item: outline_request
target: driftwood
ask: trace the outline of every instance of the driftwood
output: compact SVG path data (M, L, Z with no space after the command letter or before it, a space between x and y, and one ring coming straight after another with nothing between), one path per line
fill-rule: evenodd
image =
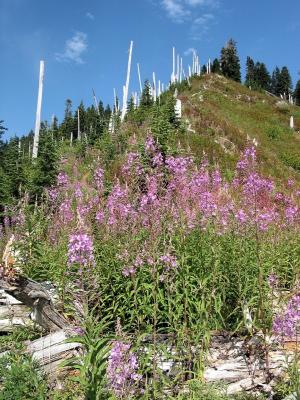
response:
M12 281L4 280L0 280L0 332L9 332L14 328L23 325L34 322L41 326L49 334L26 344L27 350L39 364L43 370L49 375L50 379L54 379L65 371L59 368L62 361L78 354L80 344L76 343L66 343L66 339L75 335L74 331L67 320L56 310L50 291L45 289L45 285L21 276L16 276Z
M56 310L49 291L41 284L22 276L18 276L11 280L0 280L0 324L7 326L7 331L11 330L13 325L21 325L28 322L29 308L33 309L30 317L49 334L34 341L27 343L27 350L39 363L44 371L54 378L63 372L59 367L62 361L79 353L81 345L75 342L66 344L66 338L74 336L74 331L68 321ZM204 371L204 380L209 383L221 383L225 385L229 394L245 391L272 392L272 387L278 378L283 375L287 365L287 360L291 358L295 349L295 341L291 340L283 348L275 344L269 344L267 357L264 339L259 334L252 337L243 339L226 334L214 333L206 359L206 367ZM177 356L172 361L172 356L167 358L160 354L157 365L165 374L170 375L180 367ZM165 335L161 340L169 349L171 354L176 355L176 350L171 346L174 341L174 336ZM146 351L148 344L152 342L150 335L142 345Z
M75 342L70 343L66 343L66 339L74 335L74 331L70 330L59 330L44 337L42 337L31 342L27 346L27 351L32 355L33 359L37 360L39 364L46 373L56 375L57 372L62 361L67 359L75 355L77 355L81 345Z
M30 309L19 301L14 298L7 293L3 290L0 290L0 332L11 332L15 327L27 325L31 323L30 314Z
M16 276L13 280L9 281L2 279L0 281L0 289L2 289L8 294L12 296L26 306L31 308L32 310L30 317L34 321L47 331L55 331L68 328L70 323L55 309L50 295L42 284L36 282L23 276Z

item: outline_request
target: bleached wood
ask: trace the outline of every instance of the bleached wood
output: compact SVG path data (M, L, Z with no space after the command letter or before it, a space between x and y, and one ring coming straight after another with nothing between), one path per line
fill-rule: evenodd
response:
M180 69L179 64L180 66L179 59L179 54L177 54L177 60L176 75L176 81L179 81L179 67Z
M130 79L131 63L132 57L133 41L131 41L130 44L128 61L127 72L126 82L124 96L123 106L122 110L121 119L123 121L126 114L127 108L128 94Z
M100 115L99 106L98 102L94 89L92 89L94 102L96 111L98 115Z
M81 137L80 124L80 111L78 107L77 113L77 117L78 127L77 126L78 131L77 140L80 141L81 141Z
M139 80L140 94L142 94L142 89L143 91L142 86L141 77L140 70L140 66L138 62L137 64L138 78Z
M117 101L116 90L114 87L113 91L114 97L114 108L117 113L118 111L117 107L118 109Z
M183 60L181 56L180 61L180 73L179 80L181 84L182 81L183 67Z
M290 118L290 128L293 129L294 129L294 118L292 115Z
M35 129L32 156L33 159L37 158L38 152L39 140L39 136L41 120L42 97L43 93L44 70L44 61L42 60L41 59L40 64L39 80L38 95L37 105L36 116Z
M171 83L174 83L175 81L175 60L176 54L175 47L173 47L173 66L171 78Z
M157 98L156 93L156 81L155 72L153 72L153 99L155 103L156 101L156 96Z

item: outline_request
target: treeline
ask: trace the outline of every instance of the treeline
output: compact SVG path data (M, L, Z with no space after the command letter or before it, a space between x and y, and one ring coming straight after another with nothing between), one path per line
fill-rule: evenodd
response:
M44 187L49 187L55 183L58 170L59 157L62 153L61 149L65 146L75 146L79 155L84 155L87 146L103 146L104 141L109 148L112 158L114 153L112 140L113 134L118 132L121 113L117 98L112 110L108 104L105 108L100 100L97 108L93 105L86 108L82 101L76 110L72 110L72 100L66 99L64 117L60 124L54 115L51 122L45 121L41 122L38 156L36 160L32 160L32 153L34 137L34 132L32 131L20 138L14 137L5 143L1 138L5 131L4 122L0 120L0 223L18 200L23 199L25 194L29 202L33 203L41 197ZM173 95L175 87L161 95L159 102L153 102L150 83L146 80L138 107L134 102L133 98L129 99L125 121L141 126L145 120L149 120L153 134L159 144L163 155L165 151L165 145L167 136L178 124L174 109L175 101Z
M287 67L283 66L280 70L277 66L272 73L269 72L264 62L256 61L256 62L248 55L246 63L246 75L244 84L252 89L260 90L259 89L265 90L277 96L281 96L286 99L287 99L289 95L293 96L297 105L300 105L300 81L299 79L293 92L292 78ZM240 59L239 58L236 43L232 38L227 43L221 50L220 58L217 58L213 61L211 69L212 72L222 74L227 77L241 83L242 82L241 75ZM204 66L201 71L206 73L206 66Z
M14 137L5 142L2 138L4 133L7 129L4 125L4 121L0 121L0 219L3 219L7 213L7 208L12 206L25 195L32 202L39 198L43 191L44 187L49 187L55 182L57 174L59 155L59 148L65 144L72 145L72 141L76 141L78 137L78 128L80 129L82 138L82 145L92 144L107 131L111 114L111 110L108 105L105 109L101 101L97 107L93 106L85 108L82 101L76 111L72 112L72 101L68 99L66 103L64 118L59 125L58 119L54 116L51 122L45 121L41 122L38 156L36 160L32 160L32 153L34 136L34 132L32 131L20 138Z

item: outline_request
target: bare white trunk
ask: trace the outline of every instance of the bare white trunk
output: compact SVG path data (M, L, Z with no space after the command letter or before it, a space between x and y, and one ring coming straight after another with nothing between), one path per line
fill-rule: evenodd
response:
M171 83L174 83L175 81L175 47L173 47L173 66L171 79Z
M121 116L121 120L124 120L124 118L126 114L127 108L128 94L130 78L131 65L132 55L133 41L131 41L130 44L129 54L128 63L127 74L125 90L124 97L123 107Z
M176 81L179 81L179 53L177 56L177 68L176 77Z
M156 81L155 72L153 72L153 99L155 103L156 101Z
M70 141L70 145L72 148L73 140L73 131L71 131Z
M42 60L41 59L40 64L39 82L38 95L37 105L36 118L35 126L34 141L32 155L33 159L37 158L38 153L39 139L40 128L41 118L42 98L43 90L44 70L44 61Z
M294 118L292 115L290 118L290 128L293 129L294 129Z
M98 102L96 96L94 89L92 89L93 93L93 97L96 110L97 114L100 115Z
M81 137L80 124L80 114L79 107L77 111L78 127L78 131L77 140L80 141L81 141Z
M140 67L139 63L137 63L138 76L140 89L140 94L142 94L142 84L141 80Z
M116 90L114 87L113 91L114 95L114 108L116 112L118 112L118 108L117 110L118 107L117 102L116 92Z
M180 62L180 74L179 78L180 84L182 82L182 78L183 68L183 60L181 57Z

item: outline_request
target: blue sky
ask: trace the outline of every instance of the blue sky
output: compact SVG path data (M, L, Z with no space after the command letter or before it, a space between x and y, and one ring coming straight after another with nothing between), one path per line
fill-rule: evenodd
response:
M113 87L122 98L122 86L125 82L129 42L134 40L132 72L130 91L138 89L136 62L140 62L142 79L150 78L154 70L157 77L167 84L171 74L173 44L184 58L184 64L192 63L189 49L195 48L202 62L219 55L221 48L230 36L236 39L243 69L247 55L266 63L270 71L276 66L289 66L294 82L299 79L300 61L300 0L279 1L275 0L114 0L107 1L97 0L0 0L0 46L1 52L0 75L1 98L0 103L0 120L4 119L10 135L25 135L34 125L37 95L39 60L45 59L45 74L42 119L51 119L51 115L56 114L60 120L63 116L65 99L71 98L75 107L82 99L86 105L92 104L92 88L96 90L97 97L107 103L113 103Z

